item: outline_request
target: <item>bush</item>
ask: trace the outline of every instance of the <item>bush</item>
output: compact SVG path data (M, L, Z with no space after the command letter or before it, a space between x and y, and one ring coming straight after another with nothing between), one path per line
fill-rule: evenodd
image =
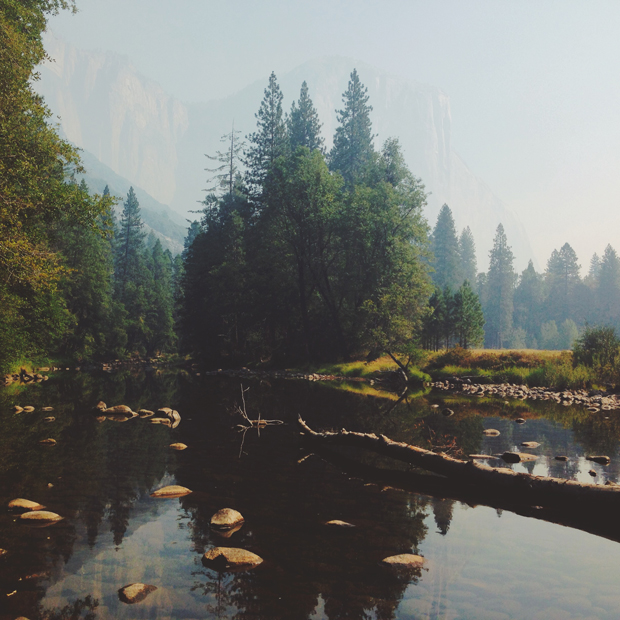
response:
M620 342L614 328L609 326L605 327L594 327L586 326L582 335L576 340L573 350L574 364L583 364L589 367L610 367L615 365L618 355L620 346Z

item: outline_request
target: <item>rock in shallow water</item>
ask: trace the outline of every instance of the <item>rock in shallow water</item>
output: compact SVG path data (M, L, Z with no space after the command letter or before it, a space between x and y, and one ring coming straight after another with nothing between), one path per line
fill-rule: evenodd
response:
M111 407L104 410L105 415L115 415L119 414L124 415L128 417L133 417L133 412L130 407L123 405L119 405Z
M499 436L500 434L500 432L496 429L485 429L483 432L484 435L489 436Z
M505 462L512 463L525 462L537 460L537 456L531 454L516 452L505 452L500 456Z
M521 443L521 446L528 448L536 448L540 446L540 443L539 443L535 441L526 441Z
M53 512L41 510L39 511L26 512L20 515L20 519L29 522L40 524L49 524L57 522L64 518Z
M215 513L212 517L210 523L211 527L216 529L227 530L243 523L245 518L236 510L228 508L224 508Z
M205 566L218 570L248 570L261 564L264 560L259 556L246 550L237 548L219 547L215 547L204 554L202 561Z
M356 526L350 523L340 520L332 520L325 523L325 525L332 527L348 528L352 528L356 527Z
M35 511L42 510L46 507L33 501L21 498L16 498L18 499L11 500L8 505L9 509L18 510L31 511Z
M125 603L130 604L138 603L145 599L148 595L157 589L156 586L139 583L132 583L118 590L118 595L120 600Z
M421 556L412 554L398 554L400 555L391 556L383 559L381 563L386 566L397 568L419 568L423 566L425 562L425 558Z
M169 445L169 447L175 450L181 451L187 449L188 446L186 444L182 443L174 443Z
M40 440L39 443L45 445L56 445L56 440L52 438L48 438L46 439Z
M609 464L611 460L610 458L611 457L599 455L601 456L590 456L586 457L587 460L598 463L598 464L607 465Z
M177 485L170 485L165 487L164 487L157 490L151 494L151 497L156 498L177 498L182 497L193 492L185 487Z

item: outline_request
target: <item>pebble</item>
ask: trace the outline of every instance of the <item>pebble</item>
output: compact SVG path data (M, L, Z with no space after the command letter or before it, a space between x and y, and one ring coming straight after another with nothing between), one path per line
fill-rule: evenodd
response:
M119 599L126 604L133 604L138 603L145 599L148 595L157 589L156 586L139 583L132 583L118 590Z
M485 429L483 432L484 435L489 436L499 436L500 434L500 432L496 429Z
M332 527L348 528L352 528L356 527L356 526L350 523L340 520L331 520L325 523L325 525Z
M49 524L60 521L64 518L53 512L41 510L42 511L33 511L24 513L20 515L20 519L30 522L39 523L45 523Z
M260 556L243 549L224 547L215 547L204 554L202 562L208 567L211 567L217 570L248 570L261 564L263 560Z
M170 485L161 488L152 493L150 497L157 498L177 498L182 497L193 492L185 487L177 485Z
M33 511L44 510L45 506L33 501L26 499L20 498L16 498L18 499L11 500L8 505L9 509L15 509L29 511Z

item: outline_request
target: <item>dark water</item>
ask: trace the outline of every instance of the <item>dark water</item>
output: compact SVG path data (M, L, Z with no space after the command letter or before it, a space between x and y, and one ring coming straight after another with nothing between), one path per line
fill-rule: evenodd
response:
M311 453L300 441L295 422L298 413L313 427L371 431L424 446L491 454L518 447L521 441L540 441L538 461L514 467L536 473L592 480L587 471L595 469L598 483L618 480L620 417L552 404L453 399L441 394L414 394L405 400L337 390L334 386L303 382L251 383L246 396L249 416L283 420L287 424L241 433L233 427L243 421L232 409L241 402L239 380L154 372L146 374L65 375L36 386L5 389L0 395L0 506L19 496L37 501L66 518L51 527L33 529L18 522L14 513L0 507L0 547L9 551L0 561L0 620L18 618L175 618L301 619L518 618L571 619L620 617L620 545L606 538L495 508L471 505L415 491L415 483L404 489L348 460L402 470L407 469L368 455ZM96 420L90 409L100 400L140 408L174 407L183 417L178 429L170 429L138 418L122 423ZM219 574L202 566L201 555L215 545L245 548L265 558L261 567L245 573ZM426 557L425 568L404 578L384 571L378 562L389 555L414 552ZM209 529L210 516L223 507L238 509L245 518L245 525L228 540ZM130 606L119 601L117 589L134 581L155 585L158 589L141 602ZM194 493L180 499L152 499L150 492L169 483L191 488ZM583 459L593 453L610 455L612 464L601 467ZM328 529L323 523L338 518L357 525L352 529ZM13 404L36 406L35 413L12 414ZM456 414L446 418L430 405L450 406ZM187 443L189 449L177 453L168 447L173 442ZM485 427L500 430L500 437L484 437ZM48 436L57 439L56 447L37 443ZM565 464L552 459L557 453L570 457ZM526 424L516 425L514 418L526 417ZM40 412L42 406L55 407L52 413ZM42 420L51 414L57 418L52 424Z

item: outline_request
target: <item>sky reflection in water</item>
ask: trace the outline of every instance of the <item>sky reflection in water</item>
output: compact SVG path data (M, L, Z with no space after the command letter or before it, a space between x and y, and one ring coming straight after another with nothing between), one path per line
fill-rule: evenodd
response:
M51 613L90 595L99 602L93 612L97 618L396 618L616 618L620 616L620 556L616 543L576 530L481 506L475 507L366 483L315 455L298 464L303 455L293 423L246 435L243 458L238 459L240 435L231 428L239 421L228 413L239 398L239 382L155 374L95 377L80 376L1 395L0 402L3 425L0 500L25 497L39 501L67 518L51 528L31 530L14 522L14 516L4 512L0 520L0 546L11 552L0 563L1 594L18 591L5 600L0 620L18 617L72 618ZM423 443L430 427L437 434L452 435L469 448L488 453L514 448L523 440L540 441L540 459L526 469L538 473L587 475L589 468L602 472L598 479L618 479L616 421L594 420L579 411L533 409L527 405L463 401L429 395L401 404L388 413L383 399L337 391L326 386L286 382L272 386L253 384L248 395L248 412L292 422L298 412L314 427L380 431L391 437ZM97 422L88 409L102 397L109 404L126 403L134 408L170 405L179 410L184 420L175 431L138 419L125 423ZM252 572L220 575L202 566L201 555L215 545L244 547L264 557L265 563ZM408 551L426 556L427 567L409 579L397 578L377 565L383 557ZM227 541L209 529L211 514L223 507L235 508L245 516L246 524ZM120 603L116 590L136 580L159 588L136 606ZM176 481L195 492L179 500L151 500L150 490ZM596 448L606 448L613 464L602 468L582 459ZM429 409L431 402L450 403L456 414L447 419ZM328 519L343 519L358 526L351 530L331 530L322 525ZM29 402L38 407L34 414L13 416L9 406ZM57 425L43 424L39 406L54 405ZM40 446L36 441L45 434L59 440L54 448ZM175 440L188 444L187 451L175 453L167 447ZM497 428L501 434L496 439L482 436L482 428ZM514 425L513 417L531 411L525 425ZM569 455L568 465L551 459L556 452Z

